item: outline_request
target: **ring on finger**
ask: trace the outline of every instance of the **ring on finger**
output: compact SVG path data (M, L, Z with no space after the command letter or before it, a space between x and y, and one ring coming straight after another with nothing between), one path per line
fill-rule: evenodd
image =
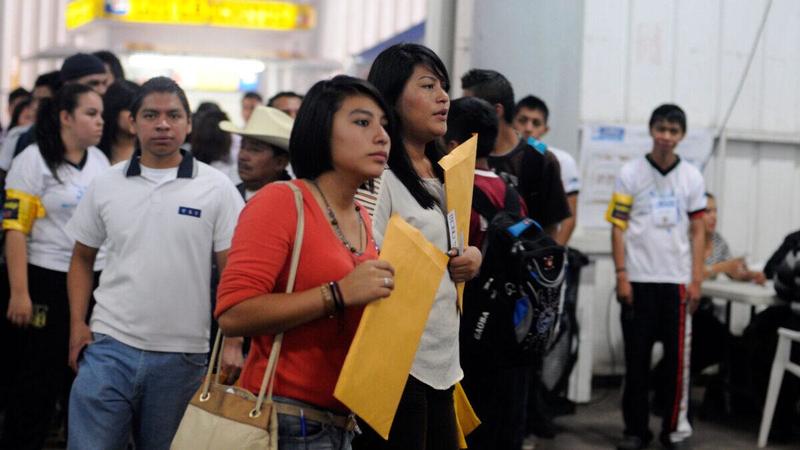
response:
M391 281L388 277L384 277L383 280L384 287L389 287L391 283Z

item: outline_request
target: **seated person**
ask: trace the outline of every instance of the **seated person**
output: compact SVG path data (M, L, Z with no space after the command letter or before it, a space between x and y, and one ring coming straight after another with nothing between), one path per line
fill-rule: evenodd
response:
M717 210L715 197L710 193L706 193L707 201L706 213L704 217L706 235L704 259L705 263L704 269L705 279L714 279L718 274L723 273L733 280L750 281L764 285L766 278L764 272L748 270L743 258L733 258L726 241L716 230Z

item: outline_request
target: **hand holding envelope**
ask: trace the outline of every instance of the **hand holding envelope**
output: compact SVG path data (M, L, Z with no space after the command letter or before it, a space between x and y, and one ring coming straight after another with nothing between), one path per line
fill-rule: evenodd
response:
M380 435L387 438L431 308L448 263L448 256L427 241L420 231L410 225L397 215L393 215L387 226L380 259L388 261L395 269L395 288L389 297L369 304L365 309L360 323L343 366L333 395L370 425Z

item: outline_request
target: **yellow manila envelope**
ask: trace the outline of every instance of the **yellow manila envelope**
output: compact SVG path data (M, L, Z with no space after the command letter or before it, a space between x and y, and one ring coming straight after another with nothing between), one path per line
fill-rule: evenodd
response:
M451 248L457 248L462 252L468 243L470 219L474 181L477 144L478 135L474 133L472 137L453 150L447 155L440 159L439 164L444 170L448 228ZM459 312L462 310L464 283L457 283Z
M473 431L478 427L481 423L468 400L465 392L460 383L456 383L454 390L454 405L456 417L459 445L459 449L464 449L468 448L465 436L469 435Z
M341 371L334 393L335 397L371 426L378 434L387 439L430 311L448 263L448 256L426 240L422 233L395 214L390 219L384 237L380 259L389 262L395 269L395 288L389 297L371 303L366 307Z

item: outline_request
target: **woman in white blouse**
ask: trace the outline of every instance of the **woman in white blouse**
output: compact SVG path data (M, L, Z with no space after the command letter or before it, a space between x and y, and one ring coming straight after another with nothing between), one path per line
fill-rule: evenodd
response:
M462 252L449 246L444 203L443 172L437 163L444 153L436 142L447 130L448 97L449 79L445 66L434 52L418 44L398 44L387 49L378 56L372 66L368 78L379 90L396 116L399 126L392 136L392 145L387 168L382 177L374 214L374 233L376 241L381 242L389 217L395 213L420 230L430 242L451 255L448 273L443 277L430 312L387 442L366 426L364 434L353 441L355 449L454 450L458 448L456 420L453 403L453 387L463 376L459 361L459 316L455 283L469 280L477 274L481 261L480 250L469 246Z

